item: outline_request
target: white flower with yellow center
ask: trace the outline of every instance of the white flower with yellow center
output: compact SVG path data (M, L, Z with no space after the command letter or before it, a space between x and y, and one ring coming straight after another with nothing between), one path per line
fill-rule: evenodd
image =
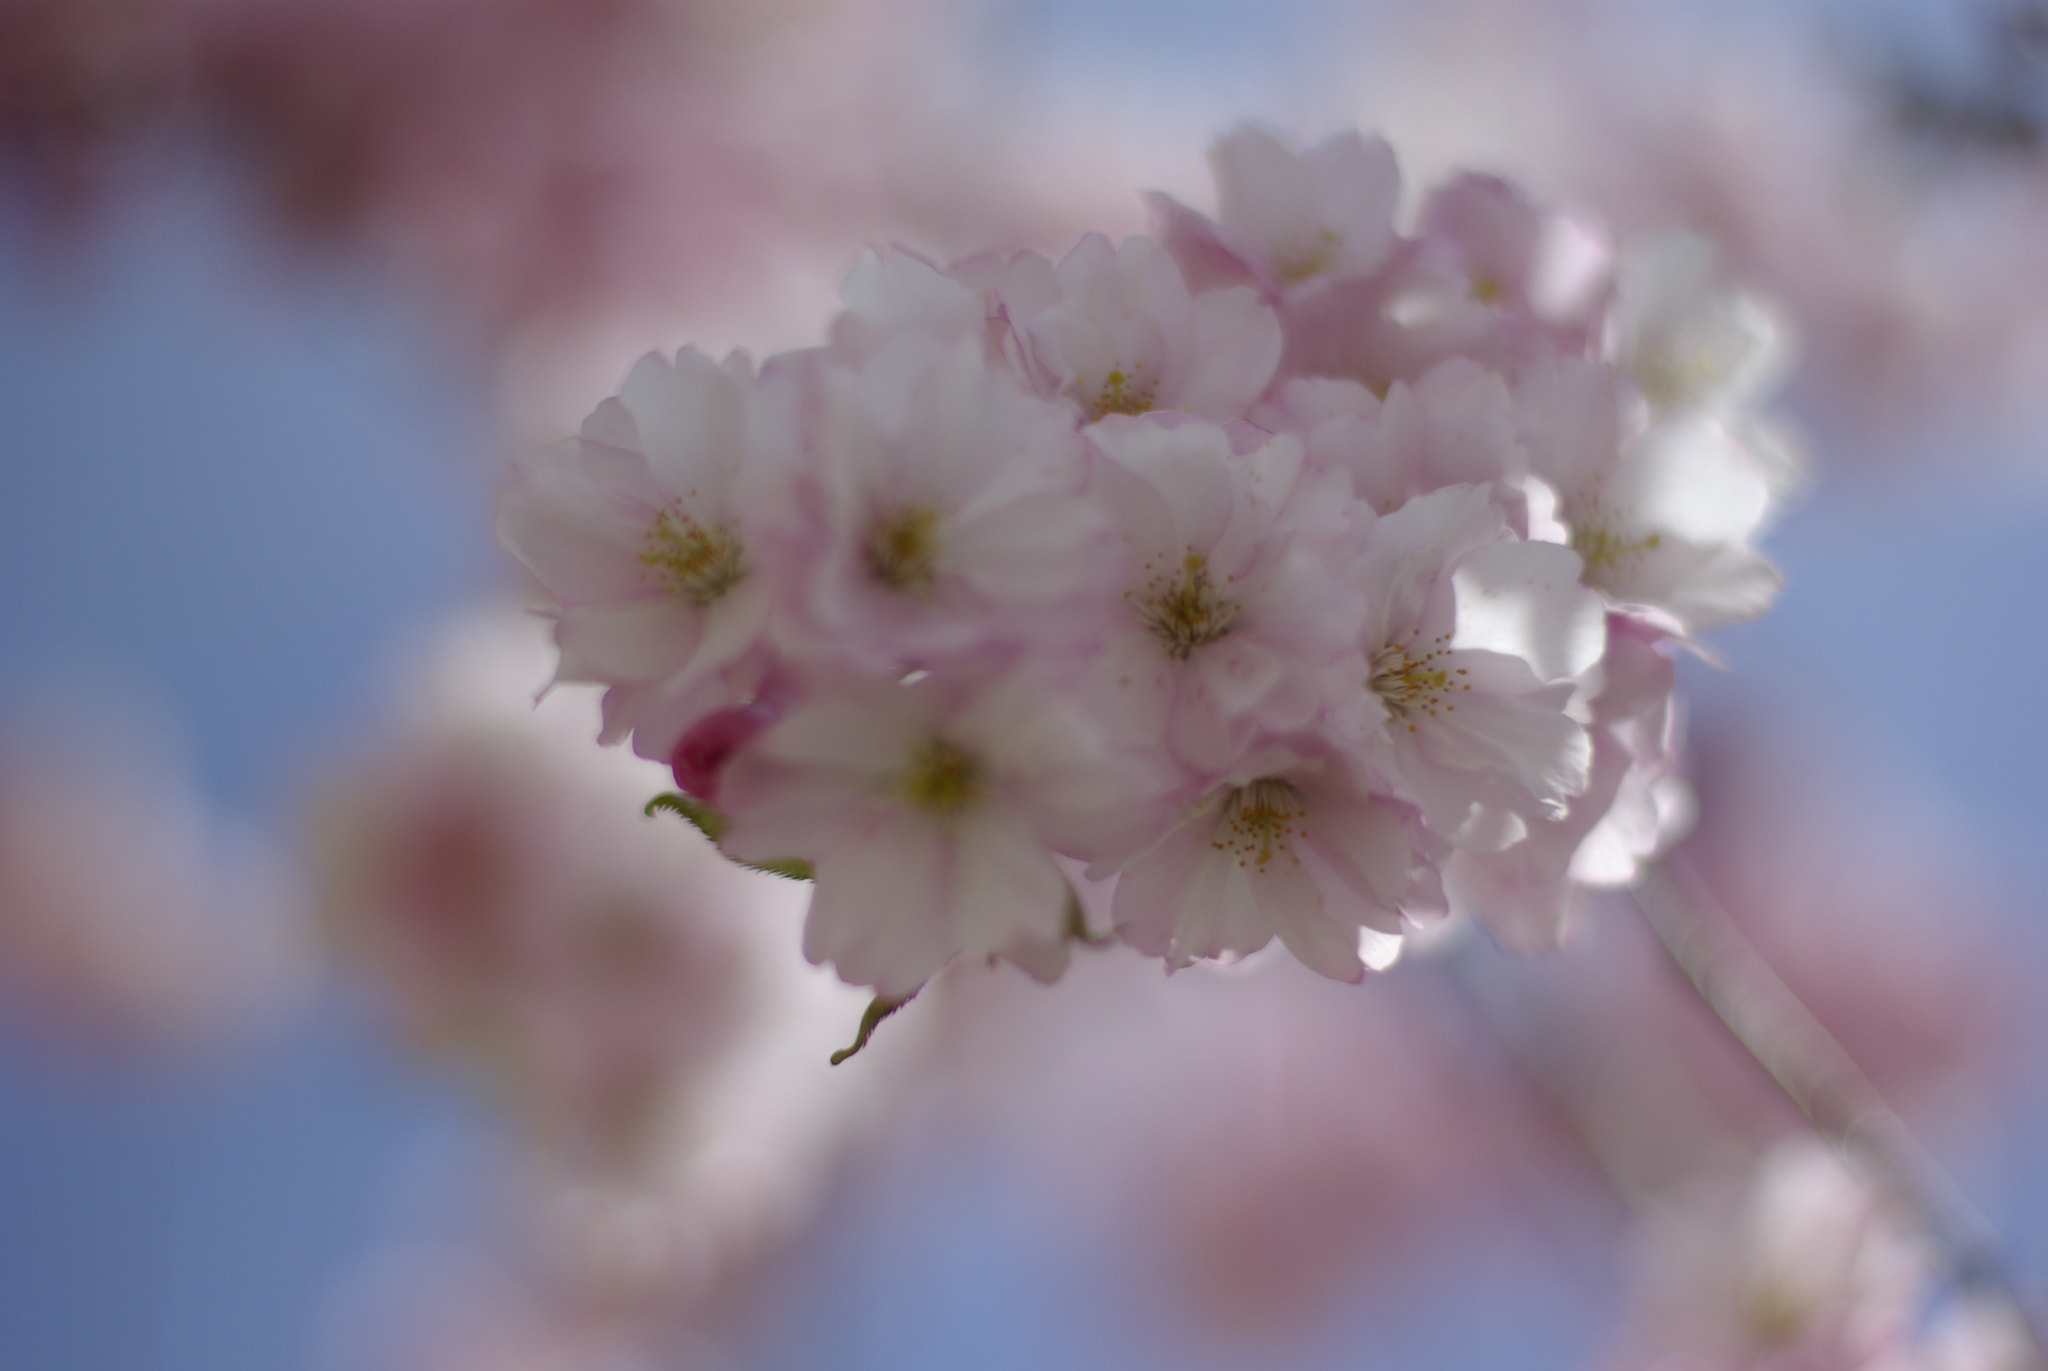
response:
M819 362L813 394L799 404L815 415L792 439L792 460L808 466L775 548L797 588L782 646L791 657L885 676L938 667L954 656L1001 644L1049 647L1088 637L1115 569L1116 545L1106 519L1083 495L1088 465L1073 417L1063 406L1032 396L1008 371L989 363L976 339L948 343L910 335L883 349L857 369Z
M1089 234L1056 267L1057 298L1033 312L1034 301L1013 298L1008 303L1025 345L1026 362L1041 393L1061 396L1077 407L1085 421L1157 411L1179 411L1218 421L1238 420L1265 389L1281 358L1280 321L1251 288L1241 286L1191 294L1171 255L1148 239L1133 237L1114 247L1103 235ZM1027 279L1020 265L1009 272L1013 281Z
M720 842L729 853L749 861L801 856L813 864L817 883L804 938L808 958L834 964L842 978L890 996L907 995L954 956L979 957L1061 941L1070 891L1053 854L1092 858L1135 849L1165 825L1166 813L1153 772L1112 750L1044 674L1014 664L992 680L927 676L905 685L832 681L767 732L731 765L720 795L732 819Z
M606 684L605 739L615 742L632 732L637 751L662 760L696 716L744 699L756 675L773 594L761 554L762 511L774 503L775 470L750 456L749 429L756 384L743 353L720 365L691 348L671 360L654 353L639 360L616 397L600 404L574 440L523 459L501 497L497 533L552 597L561 662L556 680Z
M1123 940L1177 968L1201 959L1247 955L1277 937L1305 965L1333 979L1359 981L1368 967L1389 964L1399 951L1404 912L1419 916L1440 913L1445 905L1431 859L1433 846L1413 808L1360 790L1335 758L1285 749L1266 749L1212 791L1178 828L1119 872L1112 909Z
M1591 756L1579 681L1600 658L1606 639L1604 605L1578 582L1579 559L1563 546L1517 539L1483 487L1453 486L1417 498L1369 527L1361 556L1345 577L1367 602L1359 654L1347 669L1351 686L1329 714L1329 729L1364 766L1373 783L1420 805L1434 831L1463 846L1496 850L1522 838L1531 820L1559 816L1586 787Z
M1205 779L1221 775L1258 733L1279 734L1306 726L1321 706L1317 674L1351 651L1358 604L1332 577L1327 558L1346 527L1349 498L1341 473L1315 473L1305 468L1300 440L1284 435L1241 457L1222 428L1194 421L1123 420L1098 424L1089 434L1098 451L1094 491L1121 531L1129 562L1123 604L1091 666L1091 698L1121 739L1161 750Z

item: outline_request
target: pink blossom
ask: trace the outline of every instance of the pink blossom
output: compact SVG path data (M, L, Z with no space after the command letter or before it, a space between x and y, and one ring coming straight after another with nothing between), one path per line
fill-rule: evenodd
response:
M1599 665L1600 688L1591 700L1590 755L1584 790L1568 800L1562 816L1525 819L1528 835L1499 851L1460 850L1446 863L1445 876L1454 904L1476 915L1510 945L1533 948L1556 947L1570 925L1579 885L1622 886L1632 883L1643 864L1675 841L1691 818L1689 794L1675 778L1677 753L1673 663L1660 647L1665 635L1623 616L1608 615L1606 649Z
M1517 433L1511 396L1504 378L1468 360L1457 357L1438 364L1414 383L1395 382L1366 422L1318 428L1318 452L1345 467L1359 497L1379 512L1389 512L1414 496L1452 484L1484 484L1509 481L1525 473L1529 459Z
M1483 489L1458 485L1416 498L1373 524L1347 581L1367 591L1361 662L1345 669L1347 694L1331 717L1331 731L1359 753L1381 784L1420 805L1434 831L1463 846L1499 849L1523 838L1530 818L1560 818L1588 785L1593 748L1581 718L1575 716L1583 678L1605 652L1605 615L1599 597L1578 584L1579 560L1565 547L1516 539Z
M1674 1360L1720 1371L1846 1371L1885 1366L1908 1348L1914 1307L1931 1277L1926 1258L1873 1184L1819 1138L1802 1135L1773 1146L1746 1178L1706 1177L1652 1205L1632 1244L1632 1300L1621 1337L1604 1364L1618 1369L1667 1364Z
M1433 863L1435 849L1416 812L1403 804L1359 790L1332 757L1274 748L1247 758L1238 771L1206 795L1192 814L1165 839L1120 869L1113 903L1119 932L1126 942L1179 968L1201 959L1244 956L1276 937L1305 965L1335 980L1360 981L1368 964L1386 966L1398 950L1403 917L1442 913L1444 898Z
M598 406L576 440L523 459L501 497L498 535L555 599L561 662L556 679L607 685L605 741L633 735L641 755L665 759L691 721L715 708L746 702L765 674L764 642L775 592L762 552L762 532L776 483L771 465L750 455L748 410L755 391L750 364L737 353L721 367L691 348L670 361L652 354L637 363L617 397Z
M534 707L529 683L545 674L547 649L532 618L510 614L451 624L410 695L410 716L322 787L316 813L316 873L333 945L404 1043L471 1077L501 1109L513 1141L500 1187L519 1254L549 1286L545 1298L591 1299L619 1317L705 1306L798 1230L815 1209L831 1163L856 1136L890 1080L888 1072L832 1073L826 1060L860 1014L862 997L804 964L796 951L806 895L801 883L738 868L683 822L640 809L662 782L662 768L629 754L590 746L597 702L587 694L559 690Z
M144 1059L195 1055L260 1031L309 994L312 951L307 905L278 852L210 811L147 711L102 697L84 711L77 706L10 717L0 741L0 1003L11 1020L60 1049Z
M813 962L833 962L842 979L891 995L908 995L954 956L981 957L1063 938L1070 892L1053 854L1092 858L1133 850L1164 822L1158 786L1142 765L1103 747L1103 740L1043 674L1013 669L985 681L933 674L906 685L839 680L818 689L732 763L723 789L732 824L722 840L727 851L748 861L802 856L816 867L816 888L805 930L805 953Z
M1032 376L1042 393L1066 398L1088 420L1174 409L1217 421L1238 420L1266 388L1281 357L1280 322L1249 287L1228 287L1192 295L1170 253L1152 241L1134 236L1117 248L1100 234L1089 234L1057 264L1058 300L1026 317L1012 301L1012 315L1026 342Z
M1243 124L1215 142L1208 157L1217 183L1218 224L1212 224L1162 195L1151 197L1166 226L1166 244L1187 271L1227 280L1234 276L1256 281L1269 296L1314 287L1326 281L1370 276L1386 261L1398 242L1393 223L1401 181L1392 149L1382 137L1365 138L1354 131L1336 135L1303 152L1278 136Z
M1123 607L1091 667L1090 695L1121 738L1141 746L1160 745L1180 762L1207 776L1221 775L1257 730L1282 732L1306 725L1323 702L1316 672L1355 650L1358 605L1334 580L1328 559L1344 530L1342 491L1304 465L1300 442L1289 434L1275 437L1245 458L1234 453L1229 435L1213 425L1122 419L1096 424L1089 437L1099 454L1094 490L1121 530L1131 566ZM1317 529L1334 511L1339 522Z
M802 385L811 392L794 402L810 413L790 431L788 460L808 463L774 552L797 584L783 641L790 655L881 674L937 665L947 658L993 645L1085 643L1094 630L1090 608L1115 572L1113 533L1082 493L1087 477L1084 449L1068 410L1029 395L1007 371L988 365L973 342L942 346L928 339L905 336L853 371L813 358Z
M1615 307L1607 323L1606 351L1660 415L1688 412L1739 413L1777 389L1793 361L1786 325L1773 308L1753 294L1729 288L1719 280L1713 245L1694 234L1670 234L1634 247L1620 262Z
M1767 609L1783 579L1768 559L1749 544L1775 511L1779 475L1787 466L1762 433L1739 431L1711 418L1694 417L1657 424L1626 441L1613 468L1575 485L1560 483L1560 515L1570 529L1571 547L1584 559L1586 583L1606 593L1616 603L1659 613L1672 628L1687 633L1754 617Z

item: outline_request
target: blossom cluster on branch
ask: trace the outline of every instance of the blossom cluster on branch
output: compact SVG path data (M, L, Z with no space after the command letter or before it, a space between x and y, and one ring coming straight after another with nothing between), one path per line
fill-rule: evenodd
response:
M1158 195L1159 238L1085 238L1063 257L991 253L943 268L899 247L867 254L852 272L826 346L767 359L647 356L569 442L523 459L502 496L498 533L551 597L563 681L604 685L604 737L669 763L731 857L815 874L805 953L885 998L905 997L955 957L1007 957L1051 979L1098 907L1123 941L1174 966L1248 954L1275 939L1323 975L1353 980L1391 959L1410 925L1465 906L1517 944L1555 940L1577 884L1627 881L1679 821L1671 651L1707 628L1762 612L1779 577L1751 544L1785 488L1791 459L1752 413L1782 355L1769 311L1718 284L1704 248L1680 239L1616 259L1600 235L1494 177L1466 173L1431 191L1404 233L1396 159L1385 141L1349 133L1305 150L1241 127L1212 150L1220 210L1214 220Z

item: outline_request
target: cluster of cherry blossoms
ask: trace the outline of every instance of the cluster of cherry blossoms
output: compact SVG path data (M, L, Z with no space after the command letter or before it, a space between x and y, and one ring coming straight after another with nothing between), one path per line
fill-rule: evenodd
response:
M1431 192L1403 233L1398 167L1385 141L1346 133L1305 151L1241 127L1212 150L1220 213L1213 220L1158 195L1159 239L1086 237L1062 258L989 254L942 268L902 248L869 253L851 273L827 346L767 359L646 356L569 442L524 459L502 497L498 532L552 598L562 681L604 685L604 738L671 764L690 809L735 859L815 876L804 950L885 999L905 997L954 958L1007 957L1047 979L1097 923L1171 967L1248 955L1276 938L1315 971L1349 981L1392 959L1410 925L1465 907L1517 944L1554 941L1578 884L1626 882L1680 822L1671 652L1705 629L1762 612L1779 577L1752 545L1792 466L1751 412L1782 355L1769 313L1718 284L1703 248L1681 239L1617 261L1598 235L1491 176L1463 174Z

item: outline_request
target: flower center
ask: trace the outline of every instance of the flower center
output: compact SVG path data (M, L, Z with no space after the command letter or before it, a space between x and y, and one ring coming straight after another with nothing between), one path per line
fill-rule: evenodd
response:
M933 587L940 550L938 533L939 511L927 505L908 505L880 513L869 527L865 550L867 567L876 580L889 589L920 594L929 593Z
M1644 554L1661 546L1661 534L1653 532L1642 538L1628 539L1615 532L1618 517L1610 507L1598 500L1586 501L1572 522L1570 546L1581 558L1590 573L1617 573Z
M662 509L649 533L639 559L669 591L703 607L712 604L739 582L746 572L743 544L731 528L723 526L706 527L680 508Z
M944 739L932 738L919 749L898 781L898 790L905 802L912 808L940 819L955 817L977 800L982 792L982 774L980 762L971 754Z
M1328 270L1334 263L1341 240L1338 234L1326 227L1321 232L1313 245L1302 251L1277 253L1269 261L1274 278L1283 286L1294 284Z
M1254 865L1263 870L1277 854L1291 857L1290 840L1303 836L1305 830L1301 822L1307 808L1299 792L1286 781L1271 777L1258 779L1233 791L1226 803L1211 845L1215 850L1235 854L1238 866Z
M1380 649L1370 658L1368 688L1380 698L1393 718L1407 720L1420 713L1436 718L1440 710L1453 710L1455 706L1444 702L1444 697L1456 690L1470 691L1470 685L1453 679L1468 674L1465 668L1447 669L1433 664L1448 651L1442 646L1451 635L1440 635L1431 647L1417 656L1411 656L1409 643L1392 644ZM1412 721L1407 724L1411 732L1415 726Z
M1152 575L1132 597L1140 617L1161 641L1171 657L1185 661L1199 648L1227 634L1241 606L1225 597L1212 585L1203 555L1188 550L1173 575Z
M1111 414L1134 415L1146 413L1153 408L1157 393L1156 385L1141 384L1137 373L1142 369L1134 366L1128 374L1120 367L1114 367L1107 373L1097 394L1089 406L1091 421Z

